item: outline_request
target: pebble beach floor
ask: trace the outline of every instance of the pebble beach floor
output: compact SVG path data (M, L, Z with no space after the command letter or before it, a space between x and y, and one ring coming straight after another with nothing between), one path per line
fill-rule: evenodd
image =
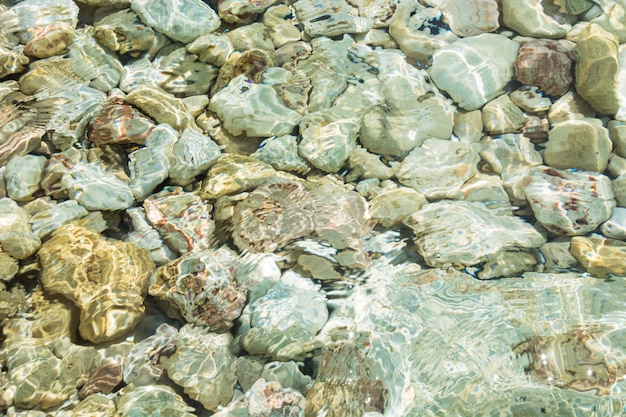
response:
M1 0L0 13L0 414L17 417L195 416L244 417L626 416L626 0Z

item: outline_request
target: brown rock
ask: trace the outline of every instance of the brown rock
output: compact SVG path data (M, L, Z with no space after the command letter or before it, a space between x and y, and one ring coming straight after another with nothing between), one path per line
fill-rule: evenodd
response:
M573 79L572 72L574 57L571 51L560 42L553 40L538 39L527 42L520 48L518 57L515 62L516 79L522 83L527 85L536 86L543 92L552 96L560 96L564 94L568 91Z

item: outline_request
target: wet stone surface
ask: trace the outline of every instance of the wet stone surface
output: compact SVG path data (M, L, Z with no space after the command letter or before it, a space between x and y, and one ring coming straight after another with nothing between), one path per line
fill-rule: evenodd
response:
M605 0L0 0L0 414L13 417L146 416L292 417L503 416L621 416L626 408L626 310L623 303L626 275L626 2Z

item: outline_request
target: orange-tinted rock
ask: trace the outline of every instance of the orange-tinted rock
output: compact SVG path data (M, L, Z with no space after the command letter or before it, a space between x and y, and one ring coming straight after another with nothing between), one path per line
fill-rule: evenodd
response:
M38 253L42 270L41 279L45 290L49 293L58 293L69 299L81 310L79 332L83 338L95 343L99 343L116 339L134 328L144 315L143 300L147 292L148 278L154 270L154 265L146 251L131 243L108 240L90 229L69 224L58 229L52 238L43 245Z
M75 34L74 27L63 21L41 27L35 27L32 31L36 34L24 47L24 51L27 55L39 58L47 58L53 56L62 54L67 52L67 48L73 41Z
M579 236L572 238L570 246L570 251L588 272L599 277L606 277L610 274L621 276L626 276L626 243L618 240L584 237Z

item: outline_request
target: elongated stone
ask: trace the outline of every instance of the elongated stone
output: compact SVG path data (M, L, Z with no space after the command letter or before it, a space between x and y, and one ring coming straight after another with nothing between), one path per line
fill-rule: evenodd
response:
M617 76L619 72L618 47L618 38L595 24L589 24L580 36L575 52L578 58L576 65L576 89L579 95L583 98L599 113L614 115L620 106L616 95L617 85Z

